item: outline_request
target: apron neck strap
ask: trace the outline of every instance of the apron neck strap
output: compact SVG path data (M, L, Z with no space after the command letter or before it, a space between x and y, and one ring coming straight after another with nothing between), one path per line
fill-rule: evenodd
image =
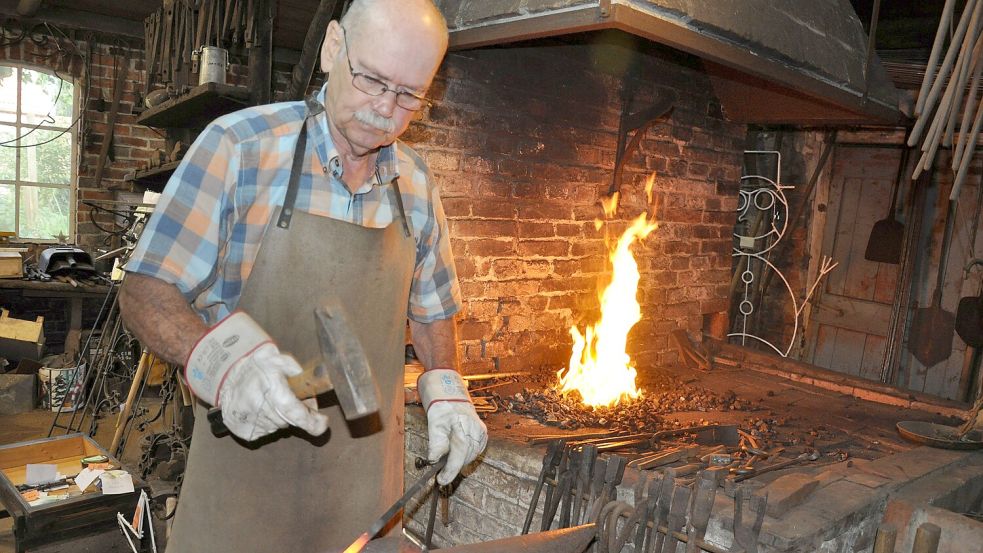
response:
M306 158L306 146L308 133L306 128L307 118L305 118L298 138L293 157L291 170L287 189L283 206L277 221L277 226L284 229L288 228L290 223L299 187L300 177L303 171L303 165Z
M399 187L398 176L394 176L391 182L391 193L394 197L394 202L401 220L401 221L405 237L411 237L412 235L409 224L410 223L405 211L401 192ZM377 181L381 184L381 179L378 168L377 166L375 171Z
M303 166L306 159L306 147L308 134L307 121L322 111L324 107L318 102L309 100L307 102L308 111L299 134L292 160L292 165L283 206L277 220L277 227L285 229L289 228L300 185L300 178L303 172ZM391 189L402 225L405 236L409 238L412 234L409 225L409 221L405 211L402 196L399 187L397 175L391 182ZM378 166L375 167L375 176L381 187L381 181Z

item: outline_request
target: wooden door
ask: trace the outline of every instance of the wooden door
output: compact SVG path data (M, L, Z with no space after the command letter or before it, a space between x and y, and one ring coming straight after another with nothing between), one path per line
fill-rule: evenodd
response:
M827 220L822 251L827 252L840 264L826 279L815 304L808 324L804 360L821 367L878 381L885 358L893 301L898 275L898 266L867 261L864 254L873 224L887 215L897 168L901 154L900 150L871 147L839 146L835 156L830 181Z

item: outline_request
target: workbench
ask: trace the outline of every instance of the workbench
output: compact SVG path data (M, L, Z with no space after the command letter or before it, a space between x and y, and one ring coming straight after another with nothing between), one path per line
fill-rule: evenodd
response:
M111 289L109 285L73 286L67 283L56 281L41 281L17 279L0 279L0 293L6 290L20 293L24 297L61 298L67 300L66 305L68 325L64 351L74 358L79 351L82 326L82 319L83 299L104 299Z

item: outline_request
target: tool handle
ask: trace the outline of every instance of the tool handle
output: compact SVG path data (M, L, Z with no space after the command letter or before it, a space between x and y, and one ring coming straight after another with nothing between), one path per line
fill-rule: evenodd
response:
M318 396L333 389L333 385L323 365L318 365L312 368L305 368L301 374L287 378L288 385L298 399L304 400ZM207 417L212 433L217 437L224 437L230 433L222 419L221 409L217 406L208 410Z
M312 368L305 368L301 374L287 378L289 387L293 391L297 398L302 400L311 398L335 389L324 366L320 364Z

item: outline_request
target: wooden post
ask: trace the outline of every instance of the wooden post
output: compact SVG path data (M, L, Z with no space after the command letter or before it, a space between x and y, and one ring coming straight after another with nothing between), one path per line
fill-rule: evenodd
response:
M271 100L272 78L273 19L273 0L256 0L255 9L256 40L248 52L248 60L250 83L250 101L252 105L268 104Z

